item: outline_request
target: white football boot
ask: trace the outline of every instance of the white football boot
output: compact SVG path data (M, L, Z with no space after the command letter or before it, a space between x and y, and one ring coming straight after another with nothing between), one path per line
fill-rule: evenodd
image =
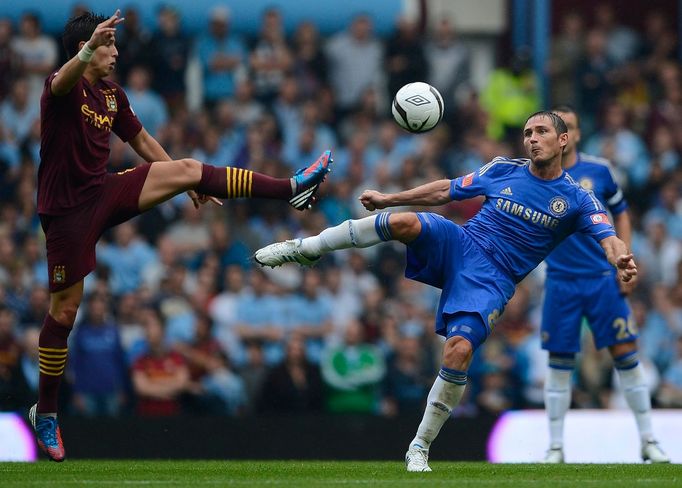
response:
M278 267L286 263L297 263L306 266L310 266L316 263L320 258L320 256L312 257L307 257L300 252L301 243L301 239L294 239L275 243L264 247L256 251L253 259L262 266Z
M671 461L669 457L659 446L657 441L652 440L647 442L642 445L641 454L642 458L644 462L657 463L670 463Z
M408 472L430 472L432 471L428 464L428 450L414 447L410 447L406 453L405 458L406 468Z
M546 464L559 464L564 463L564 456L563 449L559 447L560 448L552 448L548 449L543 460L540 462Z

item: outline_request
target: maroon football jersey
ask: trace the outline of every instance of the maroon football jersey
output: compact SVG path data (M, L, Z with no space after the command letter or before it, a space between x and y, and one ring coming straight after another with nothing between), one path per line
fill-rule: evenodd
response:
M138 134L142 126L130 106L127 96L119 85L111 81L101 79L92 85L82 76L69 93L63 96L55 96L51 91L51 84L56 72L46 80L41 100L41 161L38 173L38 213L50 215L61 215L97 196L98 189L104 178L110 150L109 142L112 131L126 143Z

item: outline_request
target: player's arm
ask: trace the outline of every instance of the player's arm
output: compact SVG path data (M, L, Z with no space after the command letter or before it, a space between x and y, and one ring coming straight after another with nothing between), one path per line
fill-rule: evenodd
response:
M53 78L50 86L52 94L59 96L63 96L70 92L83 75L95 50L101 46L111 45L115 39L115 30L117 25L121 23L124 19L120 17L120 10L116 10L116 12L108 19L98 25L89 40L81 46L79 53L62 66L58 73Z
M635 263L633 254L629 253L628 248L622 240L615 236L609 236L601 240L600 244L604 250L608 261L612 265L617 269L618 278L624 282L628 282L637 275L637 268Z
M629 250L631 248L632 234L632 230L631 221L629 215L627 211L624 211L612 217L614 218L614 227L618 236L626 245Z
M138 155L148 162L161 161L171 161L172 159L165 150L154 137L149 134L143 127L134 138L128 141L129 144Z
M420 206L435 206L444 204L451 201L450 192L450 180L443 179L422 185L415 188L397 193L390 194L386 194L373 190L365 190L359 198L360 201L366 209L370 211L389 207L409 205Z

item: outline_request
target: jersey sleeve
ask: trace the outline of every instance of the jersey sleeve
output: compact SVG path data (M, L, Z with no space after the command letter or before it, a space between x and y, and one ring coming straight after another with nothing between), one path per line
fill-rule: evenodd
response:
M123 142L127 142L136 136L141 131L142 125L138 118L131 107L128 99L123 90L119 87L117 91L118 110L112 129L119 137Z
M450 189L450 196L452 200L464 200L478 196L485 195L490 179L490 174L495 172L496 161L494 160L479 168L479 170L451 180Z
M616 181L612 170L610 166L604 167L605 177L605 193L606 203L610 211L614 216L619 214L626 210L628 206L621 189Z
M598 242L608 237L617 235L615 230L611 224L605 209L591 192L582 191L579 193L580 197L579 215L576 226L578 231L588 235Z

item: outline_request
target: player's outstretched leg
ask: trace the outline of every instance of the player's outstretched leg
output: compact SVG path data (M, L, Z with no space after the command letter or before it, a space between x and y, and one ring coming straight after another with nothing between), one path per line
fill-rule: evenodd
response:
M272 244L258 250L254 256L255 261L264 266L276 267L286 263L296 263L308 266L317 262L321 255L337 250L354 247L361 248L372 246L385 241L396 239L404 242L412 240L418 235L421 224L414 213L408 213L390 214L385 211L376 215L356 220L347 220L336 226L325 229L319 235L301 239L289 240Z
M547 377L545 382L544 393L545 406L549 421L550 445L542 462L546 463L555 464L564 462L563 441L564 421L571 402L571 379L575 363L575 355L571 353L567 354L550 353Z
M299 170L290 179L275 178L249 170L231 167L220 168L204 164L201 167L201 178L195 190L199 193L221 198L248 198L255 197L288 200L291 205L298 210L304 210L310 207L321 184L330 170L333 162L330 151L325 151L317 160L308 166Z
M428 395L426 407L415 437L410 443L405 455L406 471L411 472L428 472L432 471L428 464L429 449L451 412L459 403L463 395L467 381L466 369L470 361L473 350L470 342L462 337L457 336L449 338L446 342L444 353L444 362L452 366L457 366L457 370L443 365Z
M638 362L637 350L635 349L614 357L614 365L617 371L627 403L634 414L641 440L641 457L644 462L659 463L669 463L670 459L654 438L651 419L651 400L642 365Z

